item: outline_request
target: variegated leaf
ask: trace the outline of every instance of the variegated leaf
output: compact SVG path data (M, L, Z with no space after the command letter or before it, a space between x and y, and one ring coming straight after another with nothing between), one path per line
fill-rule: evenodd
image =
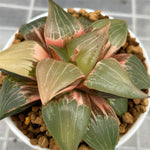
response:
M45 51L37 42L33 41L27 41L23 42L16 44L13 45L4 51L0 52L0 70L2 70L8 73L9 74L17 76L21 76L29 78L35 78L35 67L37 62L47 57L49 57L48 55Z
M91 89L93 89L104 92L120 96L120 97L131 98L143 98L148 97L146 94L134 86L129 77L128 74L115 59L111 58L107 59L105 59L100 62L99 61L93 70L88 76L86 80L85 82L84 80L84 85Z
M120 47L124 45L126 41L128 30L128 29L126 21L117 19L101 19L103 20L99 20L90 25L89 30L93 29L91 30L99 29L103 27L107 24L109 23L107 22L111 22L111 24L109 32L109 40L111 44L111 46L105 53L105 58L107 58L111 56L118 51Z
M26 41L27 40L33 40L42 44L45 45L44 36L44 29L47 17L44 17L40 18L31 22L27 24L22 25L20 29L20 31L24 37Z
M119 62L124 68L128 73L131 80L136 87L140 89L145 89L150 88L150 78L144 66L140 60L135 55L129 54L117 54L119 55L115 55L114 58L118 60Z
M67 49L65 48L53 46L49 46L52 57L54 59L66 62L69 62L69 58L67 53Z
M89 95L91 99L92 107L92 117L89 124L87 131L83 138L84 141L95 150L114 150L118 140L119 134L119 127L118 120L113 110L104 99L97 96L91 95Z
M45 58L47 59L42 60L37 66L36 72L38 85L41 99L43 104L45 105L47 103L55 96L63 92L71 91L73 89L79 84L81 80L85 77L81 71L74 65L73 64L60 61L51 59L49 58Z
M128 99L124 98L119 98L117 99L106 99L106 100L113 109L118 116L121 117L122 117L122 115L128 111Z
M43 118L47 128L59 145L62 149L63 150L77 150L78 146L86 131L86 129L88 125L90 117L90 110L87 106L83 105L78 105L76 101L77 100L68 99L64 98L66 99L60 99L59 102L51 102L44 107L42 109Z
M45 40L47 44L47 46L51 45L60 47L64 47L66 43L67 42L71 39L73 38L71 37L76 37L84 33L84 29L80 22L70 14L66 12L52 0L48 0L49 4L49 12L46 23L44 32L45 38Z
M67 49L69 57L71 60L73 62L82 70L85 75L87 75L93 68L100 57L103 51L106 47L108 40L108 33L110 24L108 24L103 28L98 30L92 31L94 32L89 32L79 37L75 38L67 45ZM108 45L109 47L109 44Z
M18 113L29 107L35 102L40 99L38 92L37 84L34 82L27 82L8 76L7 76L4 81L2 87L0 94L0 119L2 119L4 118Z

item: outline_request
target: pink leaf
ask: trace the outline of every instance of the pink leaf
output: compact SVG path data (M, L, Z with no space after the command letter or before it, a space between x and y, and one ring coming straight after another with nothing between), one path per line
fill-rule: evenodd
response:
M80 36L80 35L84 34L84 29L80 22L70 14L66 12L52 0L49 0L49 11L45 27L44 32L45 39L47 46L51 45L60 47L64 47L68 41L72 39L74 37Z

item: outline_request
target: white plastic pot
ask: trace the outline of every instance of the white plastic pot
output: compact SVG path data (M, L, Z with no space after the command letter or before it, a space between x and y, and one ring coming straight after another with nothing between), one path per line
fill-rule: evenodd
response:
M145 118L148 113L150 106L150 98L149 100L149 104L147 108L147 111L145 113L141 114L137 120L132 126L127 133L120 138L119 142L116 147L116 148L121 146L123 144L136 132L143 122ZM7 124L14 133L15 134L25 143L31 147L35 149L42 150L49 150L46 148L41 148L38 146L34 146L30 143L29 138L24 135L17 127L15 123L14 123L10 117L6 118L5 120ZM141 43L138 39L136 39L138 43L139 43L143 50L144 56L146 59L146 63L148 67L148 72L150 72L150 63L147 52L146 51ZM14 35L13 35L5 46L4 49L5 49L11 44L14 39ZM41 17L47 16L47 13L43 13L45 14L42 14L36 17L31 20L30 21L30 22ZM129 31L132 37L136 37L135 36L129 29ZM92 12L94 11L90 9L86 9L87 12ZM76 11L80 10L80 8L75 8Z

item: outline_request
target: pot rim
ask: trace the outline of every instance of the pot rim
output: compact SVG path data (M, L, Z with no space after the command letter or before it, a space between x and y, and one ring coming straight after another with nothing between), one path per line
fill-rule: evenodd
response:
M149 100L149 104L148 104L146 112L140 115L137 120L128 131L127 133L126 133L122 136L121 137L117 145L116 144L116 148L120 147L122 145L128 140L132 137L132 135L136 132L143 122L145 118L149 111L150 107L150 98L147 100ZM18 137L25 143L32 148L40 150L48 150L48 148L39 148L41 147L37 145L35 146L30 143L30 139L26 136L17 128L16 124L12 121L11 117L8 117L4 119L7 124L13 133ZM142 48L145 59L146 57L145 63L146 63L148 67L148 71L150 74L150 63L148 55L145 49L142 44L138 39L137 37L136 40L140 45ZM14 39L14 37L15 33L19 32L17 30L6 44L4 47L4 49L8 48L10 44L11 44ZM30 22L37 19L41 17L47 16L48 13L46 12L47 13L42 13L42 14L37 16L33 18L28 22ZM85 9L88 12L92 12L95 10L84 8L81 9ZM129 28L129 32L131 36L132 37L136 37L131 31ZM77 11L79 11L81 8L73 8ZM110 16L111 20L112 19L114 18ZM104 15L106 14L101 13ZM66 8L65 10L67 10Z

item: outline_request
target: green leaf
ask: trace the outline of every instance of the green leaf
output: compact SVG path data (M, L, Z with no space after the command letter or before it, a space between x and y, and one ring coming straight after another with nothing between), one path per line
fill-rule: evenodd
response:
M94 95L89 95L89 96L91 100L92 116L86 133L83 138L84 141L95 150L114 150L116 144L117 144L119 133L119 126L117 117L114 112L112 108L109 105L104 99Z
M31 79L35 78L35 67L38 61L43 59L47 57L49 57L47 53L45 51L37 42L33 41L27 41L23 42L16 44L13 45L4 51L0 52L0 70L2 70L8 73L9 74L13 75L18 76L18 75L24 77L31 78Z
M86 30L92 22L91 20L83 16L79 16L78 20L79 20L80 22L84 27L85 32Z
M60 99L59 102L50 102L47 106L43 107L42 112L44 121L49 131L60 146L62 149L63 150L77 150L78 146L86 131L86 129L88 125L90 117L90 110L87 106L83 105L78 106L76 100L62 99Z
M45 43L44 40L44 29L47 17L44 17L37 19L27 24L22 25L20 29L20 31L24 37L26 41L27 40L33 40L40 43L44 44Z
M108 40L108 32L110 24L107 24L105 27L99 30L93 31L94 32L89 32L79 37L75 38L67 45L67 49L69 57L70 59L71 57L71 61L75 63L83 72L86 75L92 70L99 58Z
M127 54L119 54L113 57L119 61L119 62L125 69L128 73L131 80L136 87L140 89L145 89L150 88L150 78L144 66L140 60L135 55Z
M91 119L91 120L90 124L87 130L87 132L84 137L83 140L90 146L95 150L114 150L117 143L119 132L119 128L117 120L111 116L102 116L98 115Z
M107 58L111 56L115 53L120 49L120 47L124 45L126 41L128 30L127 24L126 21L122 20L114 19L101 19L103 20L99 20L93 23L89 28L90 31L92 28L92 31L96 29L100 29L110 22L111 22L111 25L109 31L109 40L111 44L111 46L109 50L107 52L105 56L105 58Z
M128 99L124 98L120 98L116 99L106 99L106 100L109 104L114 110L116 114L120 117L122 117L122 115L128 111Z
M91 89L93 89L104 92L116 95L121 97L130 98L144 98L148 97L145 93L141 91L137 88L134 85L131 81L128 75L128 74L115 59L111 58L107 59L105 59L100 62L99 61L93 70L89 75L84 83L84 85Z
M103 92L92 89L90 89L83 85L83 83L81 83L77 86L77 90L78 89L85 92L85 93L99 96L99 97L108 98L114 99L119 98L121 97L119 96L108 93Z
M60 93L70 91L76 87L84 77L83 73L74 65L73 64L55 60L47 58L43 60L37 65L36 76L37 74L37 79L40 95L42 102L44 105L54 97Z
M51 45L60 47L64 47L66 43L67 42L73 38L71 37L75 37L79 36L84 33L84 31L83 27L79 21L74 17L70 14L66 12L52 0L48 0L49 4L49 12L46 23L44 33L45 36L45 40L47 44L47 46Z
M4 81L2 87L0 94L0 119L2 119L9 116L16 114L31 106L33 103L40 99L38 92L38 90L37 86L35 82L25 82L21 80L8 76L7 76Z
M49 46L51 54L52 54L53 59L60 60L65 62L69 62L69 60L66 48L59 47L53 46Z

